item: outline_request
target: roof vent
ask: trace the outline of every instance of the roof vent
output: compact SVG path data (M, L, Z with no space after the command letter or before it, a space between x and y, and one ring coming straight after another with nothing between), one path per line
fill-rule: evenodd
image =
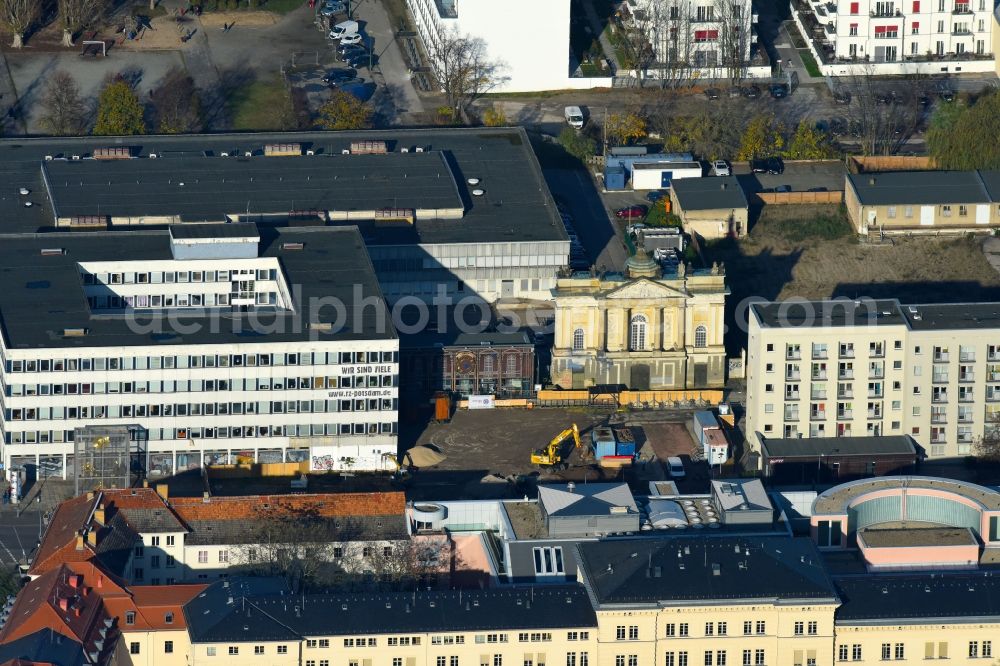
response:
M29 201L25 201L24 203L24 207L32 207L33 205L33 203Z
M304 243L300 242L286 242L281 244L281 250L291 251L300 250L304 249Z
M30 194L30 190L28 188L24 187L20 187L19 190L19 194L23 196L26 196Z
M71 160L77 161L81 159L81 156L77 154L73 154L75 155L71 155Z
M51 155L45 155L44 158L45 161L53 161L54 157Z
M420 153L426 152L425 151L424 147L420 146L418 146L415 148L415 152Z
M386 601L385 606L387 609L391 609L391 602Z
M477 599L473 599L473 605L474 607L478 607L479 605L479 600ZM432 604L433 606L433 601Z
M63 330L63 337L83 337L87 335L88 329L84 328L67 328Z
M252 151L248 151L250 150L244 152L244 157L248 158L253 156L251 155L253 155Z
M351 153L352 152L348 149L342 149L341 152L342 155L350 155Z
M431 600L429 604L430 607L433 608L436 606L436 602L433 600Z
M481 197L485 194L485 190L478 188L472 190L472 195L477 197Z
M874 186L876 184L876 180L875 177L871 177L869 180L869 184L870 186Z
M888 594L888 588L886 587L882 587L881 590L882 594Z
M348 607L346 603L343 603L341 607L342 611L347 611Z
M333 327L331 322L311 322L309 325L309 331L327 332L328 333L333 331Z
M156 159L158 158L158 154L154 152L149 154L149 159Z
M721 576L721 565L718 563L712 563L711 567L712 569L712 575L715 576Z
M67 254L64 248L43 248L39 251L41 256L59 256Z
M408 147L402 147L400 151L401 153L406 154L410 152Z
M315 151L311 149L307 149L305 154L308 156L313 156L315 155Z
M230 157L229 152L225 151L221 151L220 153L220 157Z
M249 625L244 625L243 629L245 630L243 631L249 631Z
M467 179L467 183L470 185L477 185L482 181L478 178L474 177Z

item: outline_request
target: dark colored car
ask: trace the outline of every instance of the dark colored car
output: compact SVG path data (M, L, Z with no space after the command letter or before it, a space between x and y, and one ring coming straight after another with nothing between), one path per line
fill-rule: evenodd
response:
M942 90L939 94L942 100L949 103L954 101L955 97L954 91L948 90Z
M772 98L776 99L780 99L788 96L789 93L787 84L775 84L770 87L770 94Z
M338 49L341 60L346 62L354 57L361 55L367 55L368 51L365 47L357 45L348 47L346 49Z
M753 85L742 88L742 94L748 99L758 99L761 95L761 90L759 86Z
M656 203L665 197L667 195L662 191L658 190L654 190L646 194L646 199L651 203Z
M839 89L834 92L833 96L836 103L845 105L851 103L852 96L850 92L844 89Z
M742 89L738 86L730 86L727 91L727 95L731 98L736 98L741 97L743 93Z
M366 52L351 58L347 62L350 66L356 69L368 68L377 65L379 61L378 55L374 54L370 54Z
M778 175L782 174L784 170L783 161L777 157L766 158L751 160L750 164L751 170L755 173L767 173L773 175Z
M922 108L927 109L925 108L929 107L932 103L931 97L926 93L921 93L918 98L918 102Z
M707 98L711 100L715 100L719 99L720 95L719 90L714 88L709 88L704 90L704 94Z
M355 77L355 78L329 83L331 88L338 88L342 90L345 90L352 86L364 85L365 79L361 77Z
M642 205L632 205L616 210L614 214L619 219L628 219L641 218L645 216L648 210L646 206Z
M830 133L835 136L839 136L848 133L848 121L842 118L832 118L829 124Z
M346 68L344 69L337 69L329 70L322 80L325 83L329 85L336 85L339 83L357 78L357 72L352 69Z

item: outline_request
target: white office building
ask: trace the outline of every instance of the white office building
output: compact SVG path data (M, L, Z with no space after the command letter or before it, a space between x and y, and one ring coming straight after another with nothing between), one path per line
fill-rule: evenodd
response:
M522 92L608 86L610 79L570 78L570 0L504 0L407 0L407 4L419 35L430 58L443 36L453 32L480 38L486 42L490 59L505 63L508 79L502 90L508 92Z
M793 6L793 16L807 40L825 75L840 76L863 74L890 75L897 74L925 74L929 75L994 72L996 46L993 39L997 28L993 2L985 0L809 0Z
M397 434L398 340L357 228L262 229L250 224L173 226L169 230L7 236L0 247L4 270L0 275L0 428L3 463L73 477L75 432L84 427L131 426L151 475L166 475L205 463L311 461L312 469L391 469Z

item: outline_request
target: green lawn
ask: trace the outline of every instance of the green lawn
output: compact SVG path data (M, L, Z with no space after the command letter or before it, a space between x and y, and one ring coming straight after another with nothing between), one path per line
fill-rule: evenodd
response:
M808 73L812 77L822 77L822 73L815 59L809 50L799 50L798 52Z
M284 129L284 122L282 110L287 109L287 93L283 82L278 78L267 80L257 81L234 90L228 95L227 104L231 115L233 128L238 131L261 130L277 130Z

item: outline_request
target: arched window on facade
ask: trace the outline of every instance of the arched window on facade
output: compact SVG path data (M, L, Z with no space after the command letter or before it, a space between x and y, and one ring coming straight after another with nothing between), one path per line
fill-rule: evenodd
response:
M695 329L694 336L694 346L697 348L703 348L707 346L707 329L704 325L700 325Z
M582 328L579 328L574 330L573 337L573 350L578 351L582 351L584 348L584 332Z
M643 315L635 315L631 319L630 326L629 348L633 351L646 350L647 318Z

